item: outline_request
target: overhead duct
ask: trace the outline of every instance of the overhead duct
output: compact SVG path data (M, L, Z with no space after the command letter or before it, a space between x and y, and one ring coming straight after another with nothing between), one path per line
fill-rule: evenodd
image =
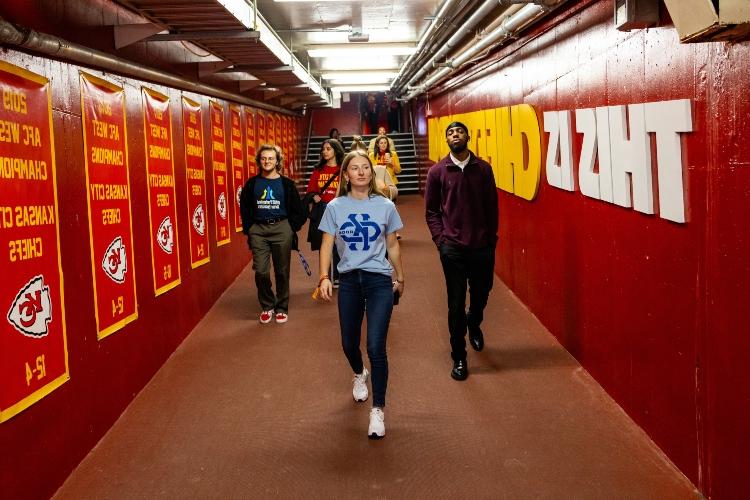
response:
M285 114L297 115L287 109L278 107L258 101L215 87L186 79L182 77L132 62L101 51L79 45L51 35L40 33L30 29L18 27L0 18L0 43L20 47L56 58L94 68L106 70L114 73L215 97Z
M409 100L424 92L444 78L455 71L482 51L496 43L511 36L526 25L547 12L547 8L534 4L529 3L512 15L508 17L496 28L488 34L480 41L452 58L450 66L442 68L431 75L416 88L407 95L406 99ZM427 70L423 68L418 74L422 74ZM414 77L409 83L416 79Z
M413 75L406 84L400 84L396 87L397 93L404 88L408 88L415 81L427 72L429 68L433 67L433 64L439 61L458 45L457 44L481 22L485 19L486 15L494 9L497 5L498 0L485 0L482 4L443 46L438 50L436 54Z
M420 39L418 43L416 52L410 55L406 62L402 66L400 72L394 80L392 85L394 88L399 87L400 89L399 83L411 70L411 66L419 56L427 40L429 40L439 24L443 21L446 13L452 6L455 2L455 0L445 0L438 12Z

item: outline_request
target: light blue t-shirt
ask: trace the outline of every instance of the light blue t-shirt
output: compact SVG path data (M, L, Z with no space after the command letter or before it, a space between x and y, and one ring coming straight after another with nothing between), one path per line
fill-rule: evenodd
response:
M335 244L341 259L337 267L338 271L343 273L357 269L391 276L392 267L386 256L386 236L402 228L403 224L393 202L382 196L374 195L368 199L358 200L348 196L338 197L328 203L319 226L321 231L335 236Z

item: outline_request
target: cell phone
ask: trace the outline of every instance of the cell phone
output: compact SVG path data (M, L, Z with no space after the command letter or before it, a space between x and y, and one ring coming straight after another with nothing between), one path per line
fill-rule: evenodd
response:
M400 293L398 290L394 290L393 295L393 305L399 305Z

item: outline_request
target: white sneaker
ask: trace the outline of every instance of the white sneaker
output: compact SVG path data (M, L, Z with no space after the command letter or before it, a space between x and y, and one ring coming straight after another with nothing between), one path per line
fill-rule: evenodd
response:
M380 439L385 436L384 413L382 408L377 407L373 407L370 412L368 432L368 437L371 439Z
M367 386L367 382L369 377L369 372L364 366L361 374L355 374L353 378L353 389L352 393L355 401L362 402L367 401L369 394Z

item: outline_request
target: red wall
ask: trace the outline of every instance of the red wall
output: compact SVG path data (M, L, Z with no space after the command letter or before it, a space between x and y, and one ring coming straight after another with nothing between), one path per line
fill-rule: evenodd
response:
M127 126L132 206L135 267L139 318L121 330L98 342L96 332L89 240L78 67L9 50L2 53L3 60L43 75L51 80L62 264L65 285L67 336L70 380L33 406L0 425L0 498L48 498L101 437L249 261L250 255L243 234L232 231L231 243L216 248L214 210L208 209L211 262L195 269L190 266L182 117L180 91L152 84L146 86L170 97L172 117L178 235L181 262L182 284L158 297L154 297L150 255L151 250L146 176L141 91L142 82L84 69L126 89ZM206 133L204 143L208 205L214 207L209 137ZM208 98L186 93L192 99L203 104L204 131L209 130ZM233 221L234 204L230 204L229 220ZM255 299L248 297L248 306ZM229 103L223 102L227 113Z
M750 119L750 46L746 43L680 44L672 25L622 34L613 28L613 2L571 2L538 28L502 50L492 65L440 94L429 94L432 117L523 103L534 105L541 124L544 111L681 99L691 100L694 131L683 136L684 175L688 223L679 224L548 186L543 169L539 194L531 203L500 190L500 239L496 271L512 290L704 493L713 498L738 498L750 489L746 452L750 449L750 376L748 323L750 319L750 216L750 139L746 130ZM582 137L574 133L575 173ZM425 111L423 104L413 106L423 116Z
M362 134L361 119L359 111L359 101L358 94L352 94L348 103L342 100L340 109L324 108L310 110L312 125L311 135L324 136L328 136L329 132L332 128L337 128L341 135L351 136L350 135Z

